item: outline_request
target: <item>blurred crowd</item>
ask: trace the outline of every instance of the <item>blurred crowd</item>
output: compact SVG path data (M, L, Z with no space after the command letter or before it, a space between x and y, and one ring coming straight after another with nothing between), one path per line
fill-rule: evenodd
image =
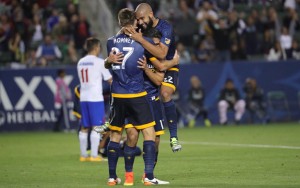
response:
M300 27L299 16L300 0L201 0L149 0L147 1L152 7L157 17L167 20L173 24L177 37L177 49L181 57L181 64L190 63L215 62L222 62L240 60L263 60L274 61L292 59L300 60L300 50L299 46L300 36ZM141 0L115 0L113 5L115 11L125 7L134 9Z
M89 22L86 20L85 16L79 13L78 8L78 1L70 0L66 0L62 1L58 0L1 0L0 5L0 66L10 62L15 63L19 66L29 67L68 64L75 64L83 51L82 49L85 39L91 35Z
M181 64L210 62L243 61L262 60L273 61L295 59L300 60L300 22L299 18L300 0L173 0L106 0L115 16L121 8L135 9L138 3L147 2L152 6L157 17L168 20L174 27L176 33L177 49L181 57ZM83 54L83 47L85 39L91 36L90 24L86 17L78 11L79 0L0 0L0 66L14 62L19 66L29 67L38 66L49 66L65 64L75 64Z

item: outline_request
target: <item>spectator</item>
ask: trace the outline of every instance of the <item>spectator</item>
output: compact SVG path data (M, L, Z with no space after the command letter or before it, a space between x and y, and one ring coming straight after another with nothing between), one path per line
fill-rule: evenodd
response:
M50 33L56 24L59 22L59 18L58 11L57 9L53 9L52 11L52 15L48 18L47 23L47 32Z
M29 50L26 55L27 57L26 56L26 60L25 64L29 67L44 67L48 64L47 63L46 59L42 58L38 59L36 58L36 54L35 50Z
M179 63L182 64L190 64L191 62L191 58L190 54L188 50L187 51L185 47L182 43L178 42L180 43L177 43L177 49L176 47L179 57L180 55Z
M223 12L227 12L232 10L234 6L233 1L234 0L215 0L214 2L214 6L216 10Z
M37 15L41 21L43 18L43 10L40 8L38 3L34 3L32 7L32 11L31 9L32 14L30 18L31 19L33 19L34 15Z
M0 14L0 51L4 51L7 52L9 51L8 44L9 39L11 34L11 25L12 25L9 20L9 18L6 14L2 14L1 16Z
M292 37L289 33L287 28L285 27L283 27L282 30L282 32L279 39L280 40L280 44L283 52L283 57L284 59L288 59L291 58L291 53L292 41Z
M180 0L179 3L179 7L178 11L174 14L174 21L175 19L174 25L179 42L183 43L186 46L192 46L193 44L193 37L196 32L195 16L193 10L188 7L186 0Z
M69 40L67 51L67 58L65 58L68 62L66 63L76 64L78 62L79 58L79 57L75 48L75 45L74 40Z
M245 29L244 35L246 46L246 51L247 55L255 55L257 52L257 42L258 44L257 35L257 30L256 26L254 22L254 20L250 15L247 20L247 25Z
M157 15L159 18L168 20L172 19L172 18L177 11L178 9L177 1L171 0L161 0L160 3L159 9Z
M56 44L54 44L50 35L46 35L44 39L44 43L41 44L38 48L36 54L36 58L45 58L47 62L47 65L56 64L58 64L57 60L61 58L62 58L62 56L61 52Z
M300 48L297 40L293 40L292 47L291 52L292 50L291 54L292 52L292 59L299 60L300 60Z
M283 59L283 52L280 44L277 40L277 42L275 42L274 46L271 48L266 58L269 61L277 61Z
M200 38L204 38L207 33L206 30L209 28L207 24L207 19L210 18L213 22L216 21L217 21L218 17L217 13L212 9L212 6L209 1L205 0L207 1L203 1L202 6L198 12L196 18L197 22L200 24L199 27L199 32Z
M202 42L198 45L198 47L195 51L194 56L195 54L195 59L197 63L209 62L211 59L212 58L211 55L207 49L205 49L205 44L206 43Z
M38 15L34 15L33 19L33 23L30 27L29 29L31 34L31 48L35 48L39 46L38 45L42 42L43 38L43 34L45 31L45 29L41 23L40 17Z
M251 123L253 123L254 119L254 115L256 115L265 123L267 123L269 121L269 117L267 116L266 109L266 104L264 100L264 93L263 89L258 86L256 80L252 78L247 78L243 89L245 93L246 97L245 98L246 104L246 108L251 114Z
M90 30L90 26L85 16L81 14L78 21L77 20L76 16L73 15L72 21L74 25L73 28L73 35L75 43L75 46L76 50L81 50L83 47L84 43L87 38L91 36Z
M70 3L69 3L66 11L66 15L65 13L68 23L70 23L73 15L79 15L78 10L75 5L76 4Z
M205 96L205 92L202 86L201 80L196 76L192 76L190 80L191 86L188 93L189 111L189 116L188 114L189 119L189 123L188 126L190 127L194 127L197 119L201 116L203 116L205 126L208 127L212 126L211 125L211 123L209 119L208 118L208 113L205 107L204 106Z
M270 29L266 29L264 32L263 41L262 39L261 45L260 43L261 48L260 52L266 55L267 54L268 54L271 48L272 48L275 41L275 38L272 38L271 34L271 30Z
M226 25L226 21L224 19L220 19L218 20L218 24L214 24L212 21L212 19L210 19L208 23L213 32L213 35L217 52L215 61L220 62L225 62L230 60L230 41L229 36L231 31L237 28L238 24L237 19L233 25L229 26Z
M13 62L24 63L25 61L25 45L22 39L20 34L17 32L15 32L12 36L9 41L9 50L11 51L12 55L12 60Z
M237 89L236 89L232 80L227 78L224 88L221 90L219 98L218 107L220 119L220 124L225 125L228 123L227 118L227 110L230 109L235 111L235 123L238 124L239 124L243 114L244 114L245 108L245 102L242 98L241 100L240 94Z
M72 95L70 89L64 80L65 75L65 71L63 69L59 69L57 72L56 84L55 103L55 107L58 111L57 116L57 121L56 121L54 126L53 131L57 132L60 131L62 122L68 129L70 128L69 121L69 117L67 107L67 102L72 100Z
M70 30L67 20L67 19L62 13L59 17L59 22L53 28L52 35L55 41L63 43L67 42L69 38Z
M230 57L231 55L231 60L235 61L236 60L246 60L247 58L247 56L244 49L240 44L239 46L236 42L232 44L231 47L231 52ZM242 40L241 43L243 42Z

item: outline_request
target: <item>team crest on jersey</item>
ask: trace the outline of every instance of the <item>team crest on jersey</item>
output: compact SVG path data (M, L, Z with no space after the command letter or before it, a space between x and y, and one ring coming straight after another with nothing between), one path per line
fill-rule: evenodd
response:
M165 42L166 44L170 44L171 40L167 38L165 38Z

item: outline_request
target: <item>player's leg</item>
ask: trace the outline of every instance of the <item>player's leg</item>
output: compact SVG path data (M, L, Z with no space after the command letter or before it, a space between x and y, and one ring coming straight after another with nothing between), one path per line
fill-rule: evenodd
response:
M112 98L110 116L110 122L109 129L111 130L110 141L108 144L107 149L107 153L109 168L109 174L108 185L114 185L119 184L121 183L121 179L117 177L116 170L116 168L119 156L120 150L120 142L123 129L123 127L125 120L126 109L125 108L124 99L126 102L126 99Z
M124 184L125 186L129 186L133 185L134 181L133 166L136 154L136 146L138 141L139 133L131 124L127 124L125 127L127 135L127 140L124 147L124 153L125 173L125 180Z
M228 102L224 100L220 100L222 101L219 101L218 106L219 115L220 119L220 124L225 125L227 124L227 110L229 106Z
M98 126L102 125L105 121L104 102L102 101L100 102L89 102L89 109L90 119L92 127ZM103 159L98 155L98 151L99 145L101 139L101 135L98 133L93 129L92 129L90 136L91 148L91 161L102 161Z
M177 123L178 119L176 111L176 107L174 101L172 100L172 96L176 89L178 77L178 72L176 71L167 71L165 75L164 82L162 82L161 90L161 94L164 108L165 110L165 114L167 121L169 129L170 135L170 144L172 148L173 152L181 150L181 146L178 141L177 128Z
M89 121L89 117L88 113L87 106L86 102L81 102L80 106L81 108L81 127L79 131L78 138L79 136L80 154L80 161L89 161L88 155L87 152L88 139Z
M155 132L153 127L155 123L151 110L151 108L148 101L146 97L144 96L145 97L141 97L130 99L129 100L127 108L128 114L131 114L128 118L129 123L133 124L136 129L141 131L143 135L144 140L143 145L143 156L145 167L145 171L146 177L144 183L146 185L158 184L157 180L154 177L153 171L154 167L155 151Z
M117 177L116 169L119 156L120 145L119 144L121 139L122 133L122 132L113 130L115 131L113 131L110 132L110 142L108 143L107 150L108 150L107 153L108 160L109 172L108 185L111 186L122 183L121 182L121 179Z
M234 106L235 114L235 120L238 125L241 119L243 114L244 114L246 105L245 101L241 99L242 100L238 100L235 104Z
M198 112L199 116L203 115L202 116L204 120L204 123L206 127L210 127L211 126L211 122L208 118L208 113L206 109L202 106L200 106L199 109L199 114Z

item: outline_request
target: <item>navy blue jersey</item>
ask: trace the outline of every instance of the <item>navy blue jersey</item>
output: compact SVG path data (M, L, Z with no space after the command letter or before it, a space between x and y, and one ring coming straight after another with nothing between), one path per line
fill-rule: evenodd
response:
M113 76L113 80L111 88L112 96L119 98L133 98L146 95L146 92L144 86L144 81L143 70L137 67L139 58L143 58L144 52L144 48L138 43L131 39L125 34L121 34L110 38L107 42L107 49L108 55L113 49L117 52L121 52L124 54L124 58L122 64L113 64L112 66Z
M76 117L80 119L81 118L81 114L80 99L80 85L77 85L74 89L74 93L75 95L73 103L73 113Z
M160 42L167 46L169 49L166 56L166 59L169 60L173 59L175 53L176 47L175 41L175 37L172 25L165 20L159 19L159 21L155 28L156 29L161 32L162 36Z
M147 76L145 72L144 73L144 85L146 90L149 97L156 96L158 96L159 92L159 87L151 81L149 77ZM146 55L147 60L147 64L148 68L149 68L153 71L156 71L153 65L149 59L148 55ZM151 59L151 56L150 57Z

